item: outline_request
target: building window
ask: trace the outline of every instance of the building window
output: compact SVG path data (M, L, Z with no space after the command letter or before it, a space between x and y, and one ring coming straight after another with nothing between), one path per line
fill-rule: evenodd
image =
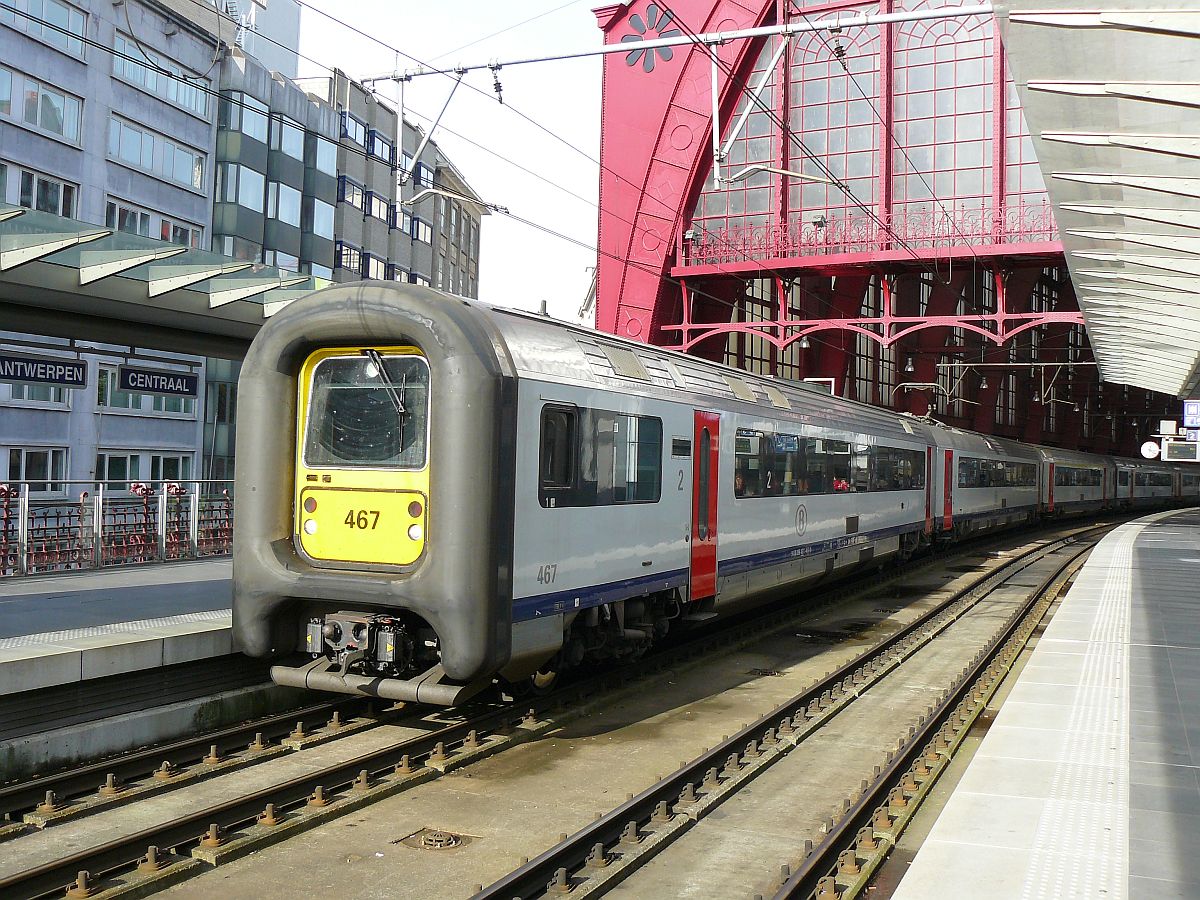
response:
M290 157L300 161L304 161L305 137L305 132L299 124L285 117L276 115L271 117L270 128L270 148L279 151Z
M131 483L140 479L140 454L120 451L106 451L97 454L95 470L98 487L103 486L106 491L127 492Z
M12 114L12 105L13 83L14 77L12 72L6 68L0 66L0 115L9 116Z
M192 454L153 454L151 458L151 482L189 480L192 476Z
M411 233L411 214L399 203L395 203L392 208L392 218L390 224L392 228L396 228L406 234Z
M415 163L414 180L419 187L424 188L430 188L434 187L433 169L421 162Z
M124 232L148 237L150 233L150 213L127 204L123 201L109 200L106 205L106 226Z
M362 258L361 251L357 248L342 242L337 242L335 252L335 267L349 270L357 273L361 271L362 267Z
M368 148L368 152L373 156L391 165L393 161L393 150L391 141L385 138L376 129L371 129L369 133Z
M27 482L30 494L59 494L65 492L65 485L61 483L66 476L67 449L63 448L10 448L8 456L8 479Z
M386 279L401 282L408 282L408 272L403 268L395 264L388 264L386 272Z
M226 235L219 235L214 238L214 249L226 256L235 259L257 263L261 260L262 250L261 245L241 237Z
M80 58L84 57L84 45L81 39L85 34L86 17L83 12L59 0L0 0L0 22L38 38L63 51ZM22 15L13 12L13 9L26 14Z
M112 65L113 75L145 89L203 118L208 116L208 81L186 71L172 61L153 52L118 33L114 39L114 51Z
M300 262L298 257L278 250L269 249L263 251L263 262L279 269L297 273L300 269Z
M372 191L367 191L365 197L366 200L364 210L366 214L377 218L385 222L388 222L390 206L386 198Z
M430 282L428 278L416 272L409 272L409 281L411 283L423 286L430 286Z
M364 278L379 280L385 279L387 275L387 268L386 261L377 256L369 254L362 254L362 274Z
M265 176L253 169L233 163L219 163L217 173L217 184L215 194L217 201L235 203L253 211L261 213L264 209Z
M268 108L266 104L241 92L226 92L222 94L217 126L232 131L239 131L251 138L265 144L268 140Z
M10 389L10 396L13 401L21 401L65 405L69 404L70 392L67 388L58 385L38 384L11 384Z
M180 414L184 416L193 416L195 412L195 398L189 397L169 395L153 395L153 402L152 406L155 412Z
M200 248L202 244L202 229L190 224L174 221L162 216L160 224L160 240L193 248Z
M339 177L338 183L339 185L338 200L361 210L365 210L365 193L363 187L343 175Z
M337 145L333 142L317 136L310 136L310 159L306 162L318 171L331 176L337 176Z
M81 100L36 80L7 70L10 97L7 105L0 99L0 110L6 105L11 115L11 94L17 94L23 97L23 122L45 132L60 136L72 142L78 142L79 138L82 104ZM5 92L0 87L0 98Z
M108 157L197 191L203 191L206 160L205 155L179 144L172 140L114 117L109 120Z
M334 233L335 207L318 199L311 197L305 197L303 201L301 225L302 231L320 237L332 240Z
M322 278L331 280L333 276L333 272L332 268L315 263L309 262L307 263L302 263L302 270L308 274L316 278Z
M367 136L367 129L365 124L347 111L343 111L341 115L342 121L342 126L341 130L342 136L361 146L366 146Z
M433 235L431 224L415 217L412 220L412 235L414 239L432 245Z
M301 192L287 185L277 182L270 182L268 186L267 215L270 217L298 228L300 224Z
M400 158L400 175L414 175L413 169L414 161L412 156L408 153L402 151Z
M119 389L119 381L118 372L115 368L103 366L99 368L97 384L97 405L111 409L127 409L137 411L142 409L142 402L144 395L140 393L123 391Z
M57 179L27 170L20 170L20 183L19 206L70 218L74 215L77 192L76 186Z

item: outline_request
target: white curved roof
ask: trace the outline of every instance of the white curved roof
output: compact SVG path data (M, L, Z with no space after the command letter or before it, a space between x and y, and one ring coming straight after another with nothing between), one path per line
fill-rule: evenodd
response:
M1200 14L1194 0L1002 0L995 5L1006 54L1019 91L1066 251L1067 261L1101 375L1107 380L1185 397L1199 397L1200 365Z

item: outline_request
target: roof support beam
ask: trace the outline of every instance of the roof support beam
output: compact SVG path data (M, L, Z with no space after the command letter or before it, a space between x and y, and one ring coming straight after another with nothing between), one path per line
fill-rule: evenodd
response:
M6 234L0 235L0 271L6 271L26 263L43 258L63 249L103 238L112 234L112 230L99 230L68 233L58 232L39 232Z
M188 250L186 246L168 246L160 249L144 250L84 250L80 252L79 282L81 286L114 275L143 264L175 256Z
M237 262L224 264L211 264L150 266L148 274L148 297L155 297L206 280L226 274L242 271L251 267L253 262Z

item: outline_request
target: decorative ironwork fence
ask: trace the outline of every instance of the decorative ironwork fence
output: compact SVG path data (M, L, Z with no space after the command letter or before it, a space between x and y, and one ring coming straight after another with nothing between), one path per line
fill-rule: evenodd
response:
M44 482L0 482L0 577L92 569L113 566L230 555L232 549L233 515L232 481L111 482L56 482L51 485ZM70 485L87 485L72 500ZM50 487L64 496L47 496Z
M961 245L980 247L1057 241L1058 233L1049 203L1007 205L998 212L987 209L942 209L893 215L888 221L869 215L821 216L808 222L797 216L787 222L725 228L714 232L697 229L684 235L681 259L684 265L720 264L750 260L767 260L819 255L879 252L883 250L929 251Z

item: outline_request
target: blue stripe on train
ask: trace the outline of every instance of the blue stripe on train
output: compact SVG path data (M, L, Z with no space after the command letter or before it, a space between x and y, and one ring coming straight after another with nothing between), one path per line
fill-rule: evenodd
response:
M690 570L686 568L616 581L601 585L522 598L513 602L513 621L522 621L545 615L563 613L660 591L673 589L688 585ZM915 522L759 553L718 562L718 575L724 577L767 566L818 555L867 545L881 539L924 528L924 519ZM957 521L1025 512L1035 509L1033 505L954 516Z

